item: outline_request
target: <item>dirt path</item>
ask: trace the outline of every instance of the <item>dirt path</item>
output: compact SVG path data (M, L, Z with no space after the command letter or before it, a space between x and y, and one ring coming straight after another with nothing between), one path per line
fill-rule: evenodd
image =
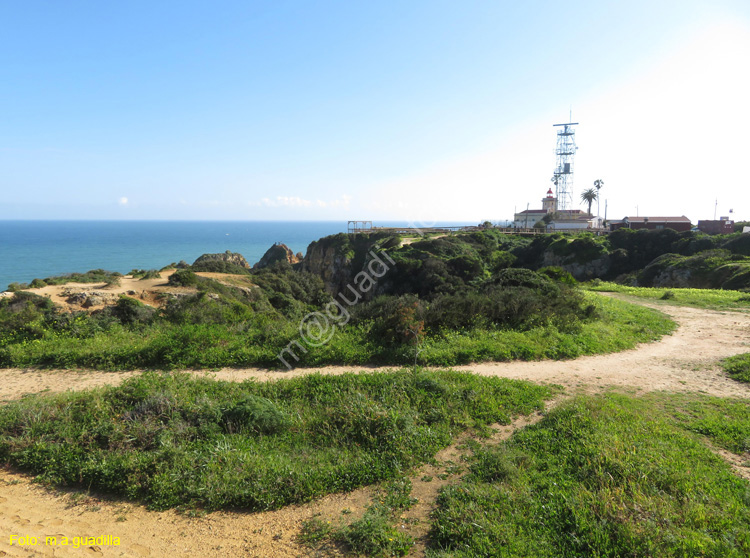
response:
M30 482L28 477L0 470L0 556L224 556L233 555L273 557L314 556L312 552L296 544L293 539L303 521L316 515L336 518L344 508L358 514L369 501L371 490L366 488L348 494L328 496L308 505L291 506L276 512L249 514L220 512L193 518L171 512L149 512L137 505L113 501L104 501L81 492L60 493L46 490ZM750 398L750 386L734 382L723 375L717 365L718 360L727 356L750 351L750 314L711 311L649 303L667 313L680 324L678 330L660 341L616 354L585 357L569 361L517 363L487 363L457 367L477 373L561 384L571 391L596 392L610 387L641 392L657 390L704 392L713 395ZM8 369L0 371L0 401L16 399L27 393L81 389L99 385L116 384L138 372L110 373L90 371L48 371ZM239 381L247 378L270 379L306 374L310 370L297 370L285 373L254 369L240 370L227 369L207 374L218 378ZM72 537L108 535L120 537L120 546L108 546L96 542L74 548ZM11 535L38 537L37 546L10 546ZM414 486L424 500L433 499L437 484ZM361 367L325 367L319 372L333 374L362 370ZM58 546L45 546L45 537L58 535ZM70 546L60 546L63 535L70 538Z

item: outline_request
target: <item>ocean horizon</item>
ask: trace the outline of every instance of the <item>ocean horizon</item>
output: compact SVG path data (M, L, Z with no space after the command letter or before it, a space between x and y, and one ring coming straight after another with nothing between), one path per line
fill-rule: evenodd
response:
M275 242L283 242L295 253L305 251L310 243L322 237L347 231L347 221L130 221L0 220L0 290L6 290L11 282L28 283L35 278L43 278L96 269L125 273L133 269L157 269L182 260L190 264L203 254L230 251L242 254L252 266ZM407 226L407 221L374 221L375 226ZM475 222L441 222L445 226L475 225Z

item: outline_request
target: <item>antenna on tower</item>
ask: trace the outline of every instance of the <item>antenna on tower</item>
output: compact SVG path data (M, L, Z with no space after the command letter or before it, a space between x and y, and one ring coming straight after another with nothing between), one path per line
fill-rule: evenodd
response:
M556 190L557 206L558 210L563 210L572 208L573 204L573 170L574 156L577 149L575 142L575 130L573 127L579 123L569 122L561 124L554 124L553 127L562 127L557 131L556 160L556 166L552 180L555 184Z

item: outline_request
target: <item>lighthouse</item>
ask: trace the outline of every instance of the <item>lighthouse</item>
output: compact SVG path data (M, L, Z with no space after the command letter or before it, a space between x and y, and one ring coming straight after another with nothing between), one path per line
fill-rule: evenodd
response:
M545 213L552 213L556 212L557 208L557 198L555 198L552 189L550 188L547 193L546 197L542 199L542 208Z

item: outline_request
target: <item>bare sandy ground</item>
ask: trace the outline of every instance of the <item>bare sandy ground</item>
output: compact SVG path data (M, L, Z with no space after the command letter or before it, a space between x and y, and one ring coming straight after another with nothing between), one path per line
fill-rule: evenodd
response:
M117 302L118 295L125 295L138 299L145 304L155 307L163 307L166 303L167 299L166 295L178 296L197 292L196 288L171 285L167 281L176 270L167 270L160 272L160 277L148 279L135 278L129 275L120 277L117 284L108 285L104 283L81 283L71 282L60 285L48 285L44 287L24 290L31 293L46 297L65 310L70 311L95 311ZM222 273L206 272L197 272L199 276L215 279L223 283L235 286L248 288L253 286L251 279L247 276ZM109 298L98 304L82 306L79 301L72 301L71 296L78 293L97 293ZM7 291L0 293L0 297L7 297L14 296L12 292Z
M220 512L194 518L172 512L150 512L138 505L108 500L82 492L51 491L32 483L28 476L0 470L0 556L227 556L235 555L273 557L311 556L315 554L293 542L302 522L316 514L336 520L344 509L360 513L369 500L371 489L362 489L349 494L332 495L307 505L291 506L279 511L253 514ZM670 315L679 325L678 331L660 341L615 354L586 357L568 361L513 363L486 363L457 367L484 375L491 375L564 385L569 393L582 392L590 393L613 388L639 393L657 390L700 392L717 396L750 398L750 386L731 381L716 366L721 358L750 351L750 314L720 312L650 303ZM84 389L88 387L118 383L138 372L52 371L0 369L0 402L15 399L27 393ZM280 372L255 369L225 369L213 372L194 372L228 380L239 381L249 378L267 380L310 373L309 369ZM81 547L45 545L45 536L73 537L109 535L119 537L120 545L85 544ZM440 484L422 484L415 484L414 494L426 504L433 499ZM11 535L38 537L38 545L21 546L9 544ZM327 367L317 370L327 375L361 371L362 367ZM455 449L449 448L439 460L449 464L455 457ZM499 436L506 436L511 430L499 430Z

